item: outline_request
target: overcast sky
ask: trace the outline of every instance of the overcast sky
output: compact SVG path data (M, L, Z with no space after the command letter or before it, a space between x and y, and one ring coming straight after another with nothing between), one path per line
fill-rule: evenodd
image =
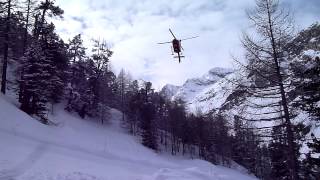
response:
M114 53L111 59L112 67L117 73L122 68L128 71L137 79L139 78L153 82L154 87L158 89L162 86L168 83L180 85L188 78L200 76L213 67L233 67L233 63L229 55L241 56L242 50L239 40L242 31L248 29L248 20L246 19L245 10L254 6L254 0L57 0L58 5L65 10L64 19L55 22L57 30L65 41L80 33L85 41L85 46L90 46L90 39L95 38L105 39L110 45ZM320 20L320 0L282 0L283 3L294 12L298 30L309 26L313 23ZM184 38L197 35L201 37L192 40L184 41L182 44L185 51L183 53L185 57L180 64L171 56L170 44L158 45L157 42L171 41L172 37L168 30L170 27L178 38Z

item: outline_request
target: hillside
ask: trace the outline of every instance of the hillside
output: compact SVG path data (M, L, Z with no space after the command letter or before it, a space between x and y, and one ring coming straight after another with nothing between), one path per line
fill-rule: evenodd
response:
M270 112L275 111L273 107L255 108L251 106L256 104L264 106L280 100L280 98L271 97L271 98L257 98L239 85L253 86L248 80L250 78L247 72L240 70L232 71L219 68L214 68L202 77L187 80L182 87L178 89L171 99L180 98L186 102L189 112L194 113L200 111L205 114L210 113L223 115L232 124L235 116L240 115L248 119L271 118ZM312 132L316 137L320 136L319 120L310 113L296 106L295 103L302 97L299 94L299 88L301 81L300 77L295 74L295 71L306 73L316 66L317 62L316 58L320 56L320 51L319 47L320 41L320 27L318 24L314 24L309 28L300 32L287 46L288 54L290 58L282 62L281 66L287 69L285 82L292 85L291 87L286 89L289 99L289 105L294 111L295 115L292 121L295 124L301 123L310 127L310 131L307 134L307 139L309 139ZM253 125L257 127L266 127L272 125L272 122L254 122ZM301 151L306 151L305 142ZM219 72L223 72L221 76L215 77ZM314 104L319 108L320 101ZM304 82L308 83L308 79L307 76Z
M218 102L223 103L221 95L217 95L217 93L224 93L220 87L220 84L223 83L225 77L232 76L233 70L225 68L213 68L205 74L198 78L188 79L181 87L177 86L169 85L164 86L161 92L168 98L173 100L176 99L181 99L185 101L190 111L195 112L196 110L200 110L203 112L211 111L213 108L221 106ZM219 99L219 102L211 98ZM169 87L176 87L174 88L167 88ZM214 101L214 104L210 103Z
M174 100L179 98L185 101L189 108L190 112L194 112L200 109L203 113L207 113L219 111L223 111L228 109L237 108L238 104L234 101L242 99L242 101L246 98L250 98L248 94L243 93L239 93L240 88L238 87L239 83L247 83L248 74L241 72L238 70L233 70L225 68L213 68L207 72L207 73L200 77L188 79L181 87L172 85L167 85L163 87L162 91L164 91L168 94L167 98ZM306 71L316 65L314 59L320 56L320 51L319 47L320 41L320 27L318 24L314 24L309 28L300 32L287 46L288 53L292 60L282 64L282 66L288 67L289 65L290 72L288 72L290 77L285 81L292 81L292 69L296 63L304 63ZM174 87L176 88L169 88L166 86Z
M219 166L213 165L205 161L199 160L189 160L170 156L160 155L144 147L133 137L127 134L120 126L120 112L114 109L111 110L111 117L106 125L101 125L93 119L81 119L76 115L66 113L61 106L54 107L54 114L49 116L50 120L57 124L56 126L50 126L44 125L19 110L13 105L9 103L6 97L0 95L0 140L1 144L0 153L0 179L31 180L98 180L115 179L119 180L123 179L158 180L171 179L177 180L181 179L204 180L214 179L225 180L239 179L243 180L256 179L238 171Z

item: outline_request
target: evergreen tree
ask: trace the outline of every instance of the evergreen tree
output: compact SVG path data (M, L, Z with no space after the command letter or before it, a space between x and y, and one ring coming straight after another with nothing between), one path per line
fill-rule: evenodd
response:
M68 55L70 59L71 72L70 73L70 80L71 86L73 86L78 83L81 83L77 80L79 80L79 78L80 77L76 76L80 74L83 69L81 69L81 64L83 60L84 62L86 55L85 49L83 46L83 41L81 38L81 34L77 34L72 40L69 40L68 47ZM84 79L80 80L81 81ZM78 72L79 70L80 72Z
M24 85L24 93L21 104L21 109L27 113L32 115L36 115L40 117L46 124L47 120L45 115L47 108L46 104L49 100L50 92L50 88L43 88L51 86L49 81L50 77L50 73L48 68L51 64L50 60L46 59L45 53L42 50L42 45L34 41L27 49L24 56L20 59L23 63L23 72L24 72L22 81Z
M183 100L179 99L176 99L172 104L169 110L169 132L171 136L171 152L174 156L175 155L180 151L180 141L183 137L183 128L182 130L183 125L186 120L185 103Z
M71 63L74 64L79 61L85 60L84 59L86 55L86 51L85 53L86 48L83 45L83 41L81 37L81 34L77 34L72 40L69 40L68 47L68 54L71 60Z
M139 105L142 104L142 101L140 97L138 81L136 80L135 80L129 85L129 89L127 97L128 98L127 111L127 120L129 124L130 130L130 132L134 135L136 135L138 131L138 125L140 117Z
M40 3L35 9L37 11L39 11L37 15L36 16L35 20L34 35L37 40L39 36L43 36L40 38L44 38L46 26L47 22L46 21L46 17L58 17L62 18L62 16L64 12L60 7L55 5L55 0L45 0L41 2ZM41 16L40 18L39 20L39 16Z
M312 138L312 142L310 142L307 144L310 149L310 152L306 154L306 158L303 163L304 166L303 171L303 175L305 179L315 180L320 178L320 156L319 158L320 150L320 140L315 137L313 133L311 136Z
M54 32L54 25L50 24L47 28L44 35L45 35L46 39L43 43L44 45L43 50L45 53L46 57L50 62L50 66L47 67L50 74L49 85L47 88L50 89L50 102L55 103L59 102L62 98L62 94L64 94L64 89L67 79L67 69L69 68L68 63L67 53L66 49L67 49L66 45L63 41L59 39L58 35Z
M6 85L7 79L7 74L8 58L10 39L10 35L12 23L12 13L14 6L15 8L15 4L14 0L7 0L3 2L0 2L1 7L0 8L0 12L2 12L2 10L5 14L5 25L4 36L3 57L2 68L1 87L1 91L4 95L6 93L6 89L7 83Z
M293 83L295 84L296 88L296 92L301 98L293 104L300 107L304 110L310 112L310 114L314 116L316 118L312 118L319 121L320 117L320 107L317 102L320 102L320 58L318 57L312 58L308 57L306 58L302 58L302 60L295 59L291 64L291 68L294 74L294 78Z
M206 119L207 127L206 125L207 142L205 143L206 149L206 156L205 158L212 162L216 164L220 164L228 166L230 164L229 159L231 156L231 139L228 134L229 130L226 119L220 115L215 115L217 116L208 116Z
M30 36L28 32L31 25L31 20L32 22L35 11L36 2L32 0L25 0L23 3L23 10L22 10L25 14L26 15L22 18L23 20L24 25L23 42L23 52L25 51L27 47L29 42Z
M141 134L142 138L142 144L152 149L157 150L157 130L155 124L155 118L156 112L155 107L152 101L151 101L153 93L152 85L150 82L146 82L144 86L140 91L142 99L142 103L140 106L140 114L141 122L140 124L142 132Z
M232 145L232 159L238 163L242 165L250 171L256 174L255 170L256 170L258 165L256 163L257 159L255 157L259 150L259 140L257 135L255 135L252 128L237 116L235 116L234 125L234 137Z
M270 144L269 146L271 157L271 163L272 167L271 172L271 177L274 179L289 179L290 177L290 172L287 162L286 164L288 153L286 150L288 147L287 148L286 138L284 135L284 128L282 127L276 127L274 128L273 129L273 139Z
M119 98L118 98L120 102L119 107L119 108L122 112L122 121L126 120L125 119L125 114L127 111L127 98L128 90L130 82L130 78L123 69L121 69L119 75L117 77L118 94L117 94Z

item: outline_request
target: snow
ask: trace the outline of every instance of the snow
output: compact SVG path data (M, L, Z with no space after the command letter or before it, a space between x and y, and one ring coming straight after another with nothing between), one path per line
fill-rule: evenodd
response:
M316 56L320 56L320 51L316 51L312 49L307 49L309 50L305 50L302 54L306 56L308 56L312 58L315 58Z
M317 38L313 37L315 38L311 38L310 41L312 43L316 42L317 40Z
M207 73L200 77L187 80L176 92L172 99L176 99L180 98L183 99L186 103L189 111L195 113L199 110L204 113L207 113L215 109L219 108L226 102L226 98L232 93L236 86L230 82L230 79L235 79L238 75L238 73L231 69L223 68L216 67L211 69Z
M281 101L280 95L270 95L267 97L261 98L248 95L239 95L242 100L239 104L235 104L235 102L230 102L229 96L237 90L237 84L241 83L250 86L245 78L239 79L239 77L244 77L243 72L237 71L232 72L231 70L219 70L219 68L214 68L200 78L189 79L178 91L173 97L177 98L178 97L186 101L187 108L189 112L196 113L200 111L205 114L212 112L220 113L227 119L229 124L232 125L233 123L234 116L239 114L244 118L256 120L257 119L265 119L279 117L279 113L271 113L279 111L278 107L268 107L269 104L277 103ZM292 121L296 124L301 122L312 127L310 132L306 136L309 140L311 137L311 133L315 133L316 137L320 137L320 126L310 119L310 115L305 112L299 112L297 117ZM259 128L266 127L270 127L279 122L269 121L259 121L255 122L251 122L250 125ZM320 52L310 49L305 51L301 54L313 58L316 56L320 56ZM308 149L306 145L307 141L304 141L300 152L308 152ZM311 61L305 65L309 68L315 64ZM261 89L260 92L266 92L271 91L271 89ZM222 72L222 76L213 75L215 72ZM205 77L211 77L212 82L206 83L209 78ZM255 108L256 105L263 106L267 106L262 108Z
M111 117L107 123L102 125L97 121L93 119L81 119L76 115L65 112L62 105L54 107L53 114L49 115L50 120L55 122L56 126L50 126L44 125L22 112L5 97L0 95L0 180L101 180L125 180L123 179L146 180L231 180L235 179L242 180L253 180L254 178L240 171L214 165L208 162L201 160L192 160L162 155L144 147L139 143L137 139L127 134L125 130L121 128L121 113L113 108L111 111Z
M167 98L170 99L176 94L180 87L181 86L176 86L171 84L167 84L162 88L160 93Z
M210 70L205 74L198 78L196 78L188 79L176 92L172 99L183 99L189 106L190 104L190 111L193 111L198 105L196 102L198 101L199 97L201 102L201 98L202 94L212 94L208 92L211 88L216 86L219 81L225 77L233 72L233 70L232 69L222 68L217 67Z

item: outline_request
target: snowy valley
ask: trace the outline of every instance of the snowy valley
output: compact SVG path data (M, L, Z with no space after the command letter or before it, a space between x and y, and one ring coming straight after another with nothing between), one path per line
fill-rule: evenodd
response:
M319 2L313 1L250 0L243 1L221 0L178 1L164 0L159 1L145 0L122 1L106 0L0 0L0 180L259 180L320 180L320 41ZM296 23L290 7L299 14Z
M255 178L246 174L244 169L230 169L225 167L214 165L208 162L197 159L190 159L182 157L173 157L169 155L156 153L149 149L141 145L138 139L128 134L126 130L121 127L121 113L113 108L111 111L111 116L107 123L102 126L99 121L92 119L81 119L78 115L67 113L60 104L55 106L53 112L48 118L57 125L49 126L45 125L34 119L18 109L7 97L0 96L0 140L1 144L0 153L0 180L81 180L126 180L130 179L141 180L210 180L214 179L221 180L254 180Z

